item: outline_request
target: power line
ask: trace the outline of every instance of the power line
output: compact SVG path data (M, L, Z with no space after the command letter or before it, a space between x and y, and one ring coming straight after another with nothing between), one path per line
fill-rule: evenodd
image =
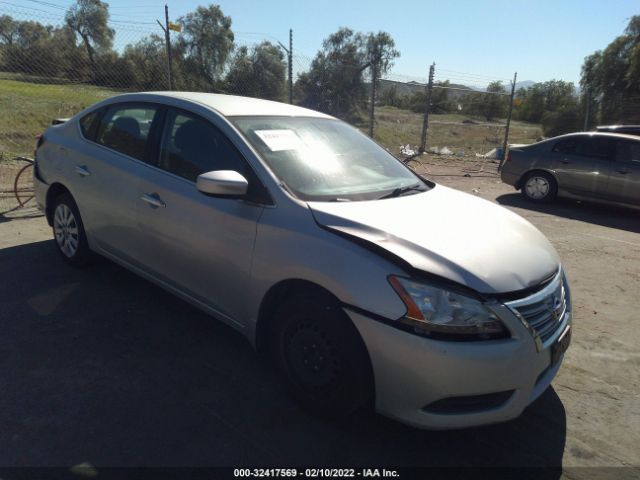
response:
M64 10L67 10L71 5L67 7L61 5L48 2L40 0L25 0L28 1L45 6L52 8Z
M494 79L497 77L487 76L489 75L478 74L466 72L454 71L455 70L441 69L437 69L441 72L471 76L481 78L490 79ZM503 79L506 80L508 79Z

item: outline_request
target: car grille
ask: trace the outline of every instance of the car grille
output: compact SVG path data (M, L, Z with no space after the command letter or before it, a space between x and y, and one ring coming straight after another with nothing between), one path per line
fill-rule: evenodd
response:
M526 298L508 303L507 305L515 311L538 336L543 343L552 337L562 325L564 316L567 309L567 301L565 288L562 279L561 271L548 286L538 293Z

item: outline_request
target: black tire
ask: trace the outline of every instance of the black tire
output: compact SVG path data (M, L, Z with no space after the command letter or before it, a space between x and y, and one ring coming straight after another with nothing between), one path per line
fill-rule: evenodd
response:
M276 309L271 338L271 351L277 367L290 394L308 411L323 418L342 419L355 412L371 406L374 396L373 374L367 350L356 328L336 303L328 295L316 294L302 294L286 300Z
M556 199L558 186L554 177L549 173L542 171L536 171L528 173L524 176L521 182L521 191L524 197L528 200L535 203L548 203Z
M70 265L76 267L81 267L90 263L93 258L93 254L89 248L82 220L77 206L73 198L70 194L64 193L55 198L52 209L52 226L54 241L56 248L65 262Z

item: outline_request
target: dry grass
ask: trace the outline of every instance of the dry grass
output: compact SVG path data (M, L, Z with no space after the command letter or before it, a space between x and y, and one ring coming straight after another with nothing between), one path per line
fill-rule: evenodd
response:
M502 146L504 139L504 120L489 123L481 119L459 114L434 114L429 117L428 147L447 147L456 153L463 152L467 155L473 155L477 153L485 153L494 148ZM409 144L413 146L419 145L423 119L422 115L392 107L377 107L376 112L375 139L394 153L399 152L399 146ZM542 135L540 125L517 121L512 121L510 130L509 143L533 143Z
M100 100L118 93L107 89L84 85L46 84L20 81L4 78L0 82L0 155L5 159L15 155L32 155L35 142L35 136L45 130L53 118L71 116L86 107Z
M0 153L5 159L15 155L31 155L35 136L43 131L53 118L70 116L97 101L122 92L80 84L36 83L37 78L23 82L6 73L0 76ZM480 119L458 114L435 114L430 117L428 146L447 147L457 153L463 151L467 154L484 153L502 144L504 132L504 121L488 123ZM419 144L422 126L422 115L391 107L376 107L375 139L395 153L399 152L399 146L409 144L414 146ZM541 135L540 125L514 121L511 126L510 143L532 143Z

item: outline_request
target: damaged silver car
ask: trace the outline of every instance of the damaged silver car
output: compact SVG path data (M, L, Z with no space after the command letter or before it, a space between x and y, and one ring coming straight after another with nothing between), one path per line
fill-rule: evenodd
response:
M341 416L373 404L380 413L422 428L460 428L514 419L548 387L559 368L571 337L571 299L567 279L555 249L534 226L505 208L446 187L418 175L356 129L327 115L295 106L248 98L201 93L161 92L117 96L98 103L61 124L50 127L39 140L34 180L39 204L45 212L61 257L71 265L82 266L95 255L106 257L166 289L242 332L258 350L268 352L292 396L309 409L324 416Z

